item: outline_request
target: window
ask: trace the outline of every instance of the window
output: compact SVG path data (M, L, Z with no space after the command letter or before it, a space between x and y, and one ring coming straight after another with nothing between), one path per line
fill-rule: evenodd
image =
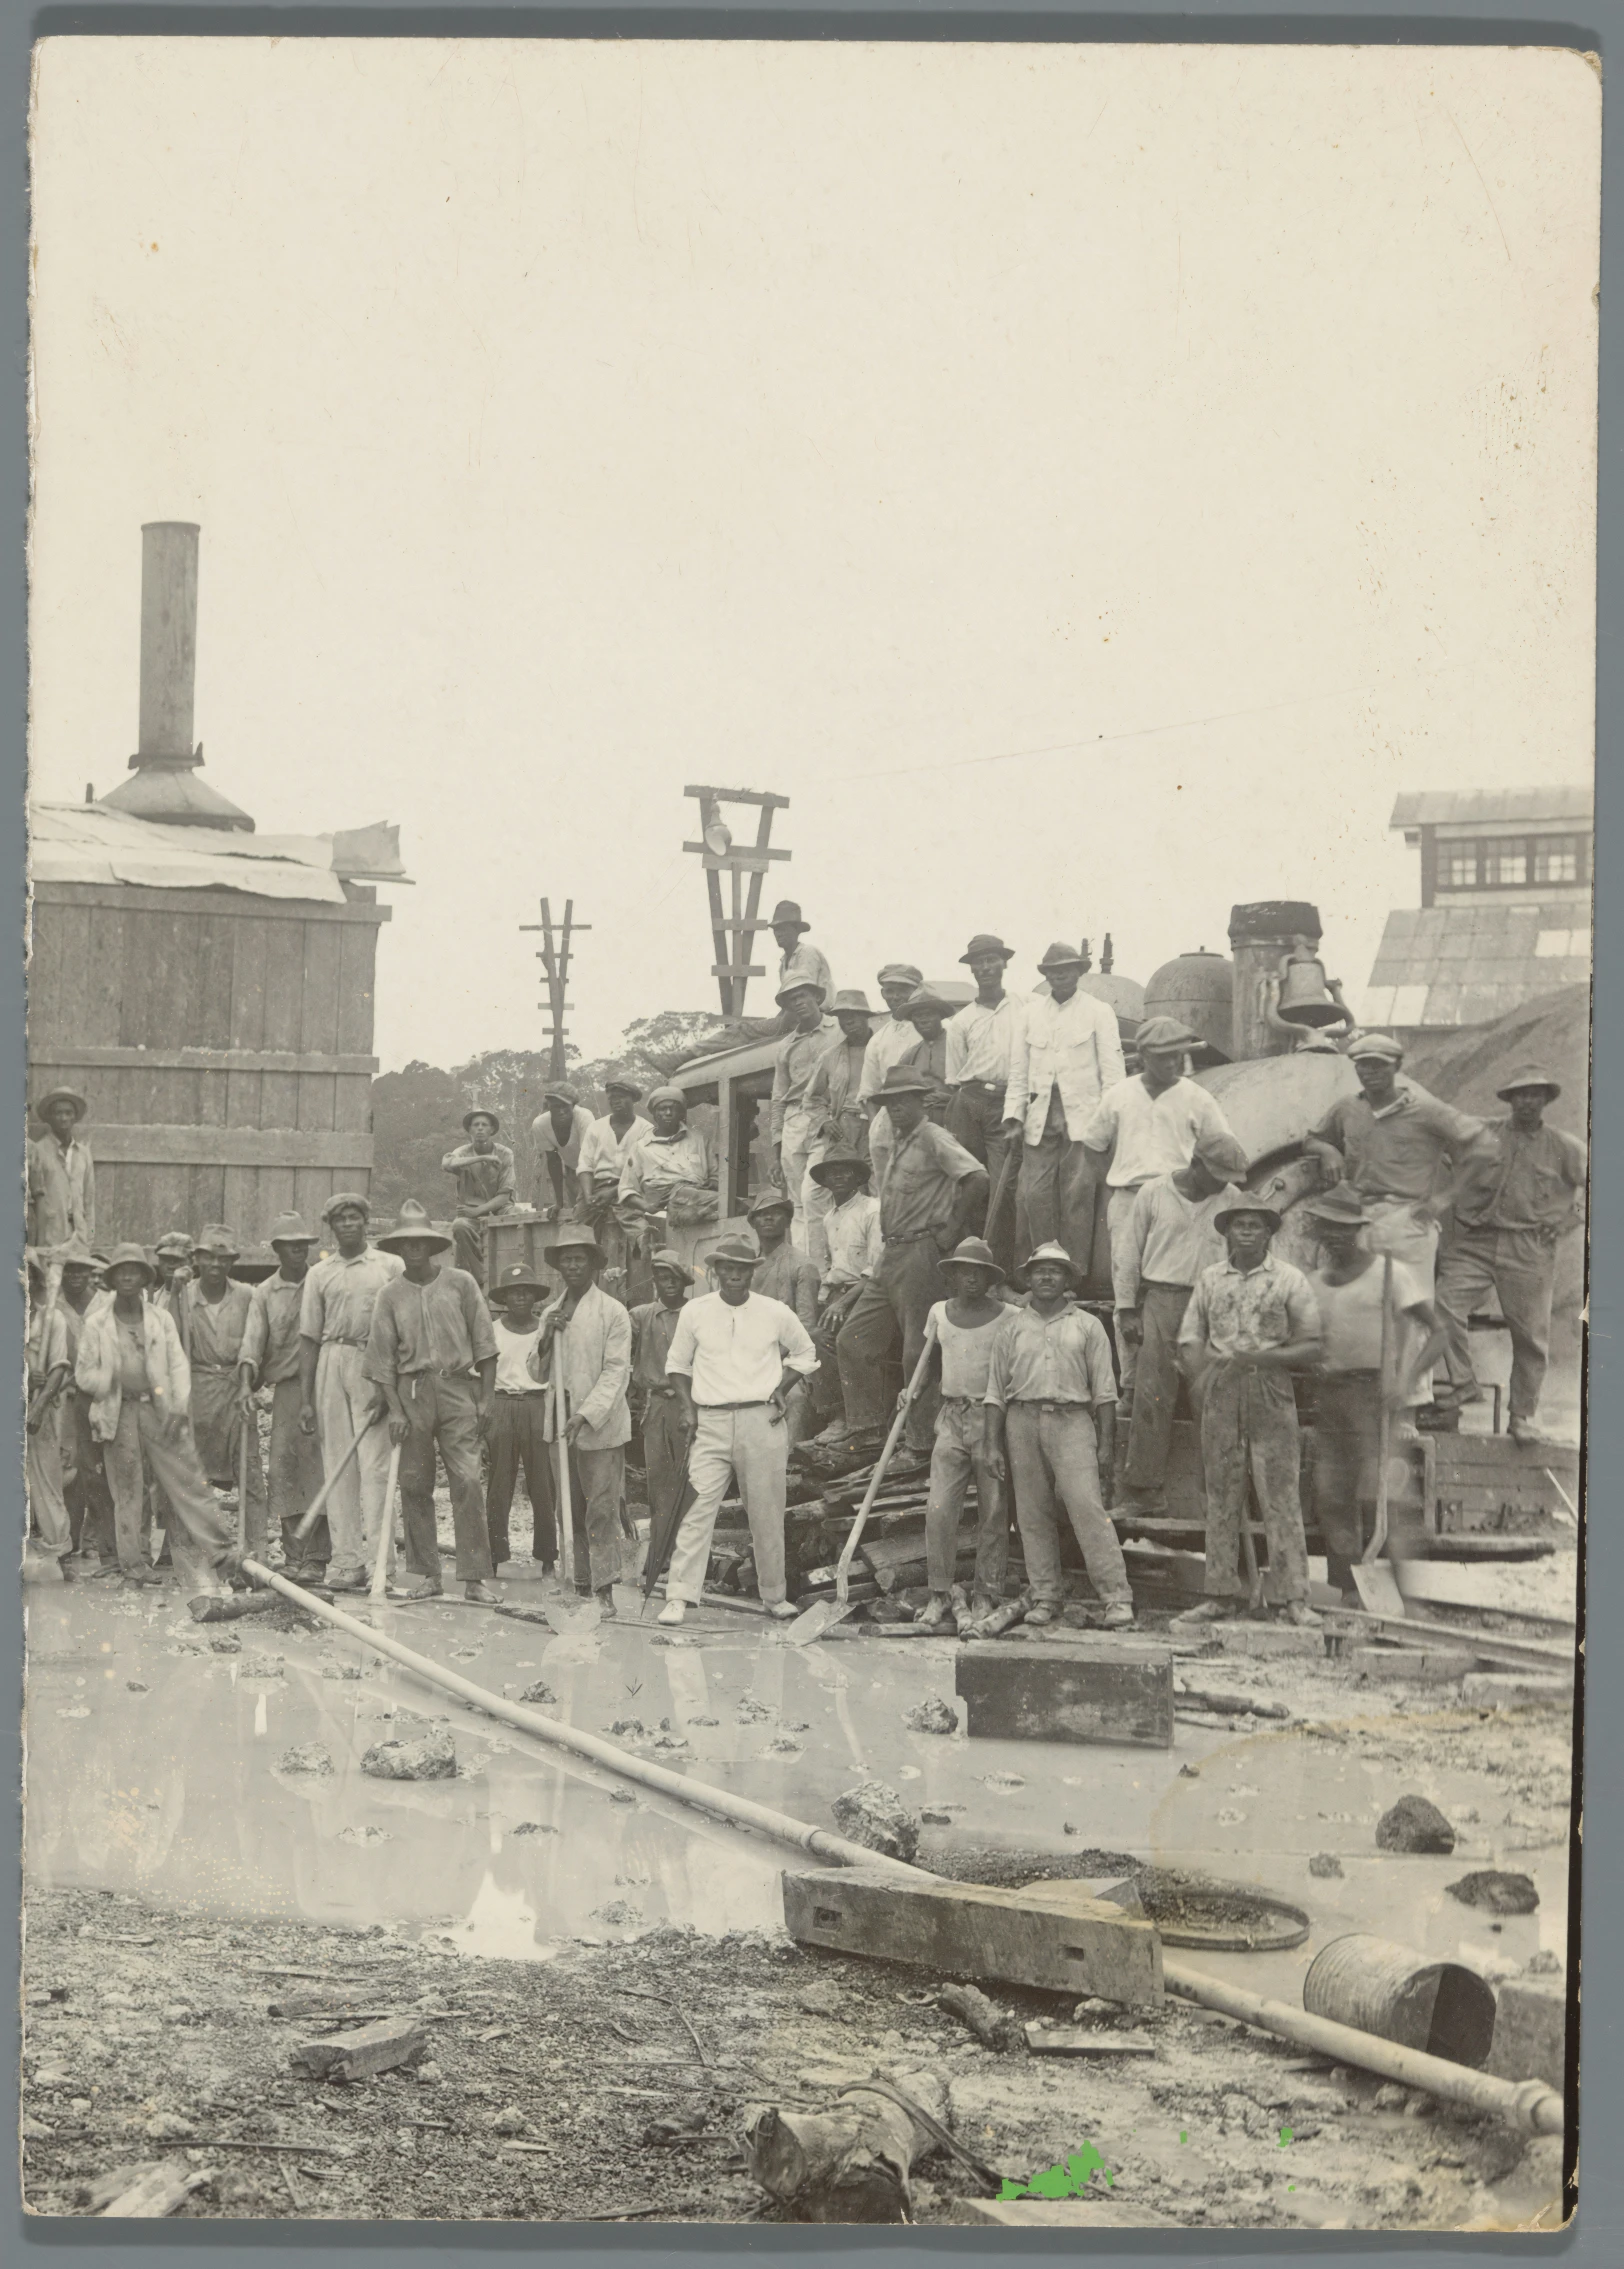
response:
M1551 837L1536 840L1534 847L1534 879L1541 883L1572 883L1579 880L1579 842L1574 837Z
M1478 846L1474 843L1450 843L1442 847L1442 882L1445 887L1455 889L1476 887L1479 879L1478 866Z
M1520 842L1490 846L1485 879L1490 884L1505 886L1523 885L1527 883L1529 859L1526 846Z

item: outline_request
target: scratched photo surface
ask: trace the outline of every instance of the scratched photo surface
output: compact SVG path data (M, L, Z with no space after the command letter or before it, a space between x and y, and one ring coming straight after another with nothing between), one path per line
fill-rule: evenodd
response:
M1593 58L1546 50L125 38L45 40L33 91L28 1005L24 2198L38 2216L1390 2231L1556 2230L1573 2211L1578 2058L1573 1849L1591 936L1600 80Z

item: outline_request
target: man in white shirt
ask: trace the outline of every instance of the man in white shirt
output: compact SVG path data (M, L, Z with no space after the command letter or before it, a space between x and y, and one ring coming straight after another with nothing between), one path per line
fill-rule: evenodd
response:
M635 1110L644 1090L628 1075L611 1075L603 1081L609 1107L606 1116L595 1118L582 1141L577 1166L577 1216L591 1226L606 1257L604 1275L607 1284L619 1289L624 1285L629 1256L628 1235L618 1215L619 1187L625 1164L632 1150L651 1132L651 1122Z
M877 1181L883 1178L885 1164L894 1145L894 1132L880 1102L886 1071L902 1063L918 1045L919 1033L905 1013L906 1005L924 981L920 970L909 964L892 963L879 970L877 983L888 1014L876 1023L865 1054L857 1098L869 1122L868 1143Z
M814 1390L816 1415L824 1423L823 1442L843 1442L850 1430L845 1418L835 1341L865 1282L877 1271L884 1253L880 1203L868 1190L872 1166L858 1151L834 1146L809 1171L809 1183L827 1195L831 1204L822 1218L829 1258L820 1283L820 1312L812 1336L820 1366Z
M993 933L979 933L960 958L975 979L978 994L946 1024L946 1081L952 1093L946 1123L949 1132L988 1169L992 1193L984 1235L1007 1276L1014 1259L1015 1171L1019 1163L1019 1138L1005 1130L1010 1065L1018 1036L1025 1031L1026 996L1006 990L1003 978L1014 951Z
M838 1031L834 1018L824 1013L822 993L817 986L797 978L779 990L778 1003L790 1021L790 1029L777 1045L770 1105L770 1127L774 1161L774 1179L791 1207L792 1239L799 1250L807 1249L803 1188L816 1126L807 1104L807 1092L822 1055Z
M682 1429L690 1444L688 1473L695 1500L684 1515L671 1551L662 1624L677 1625L701 1595L715 1522L730 1477L736 1473L751 1532L759 1596L773 1616L788 1620L796 1612L786 1597L784 1532L789 1434L785 1402L791 1392L804 1391L819 1364L811 1339L791 1308L752 1292L752 1279L760 1257L748 1239L729 1236L707 1256L720 1290L687 1303L678 1320L666 1365L667 1377L677 1386L682 1408Z
M1087 959L1065 942L1049 945L1038 966L1050 989L1029 999L1012 1041L1002 1132L1010 1141L1024 1140L1019 1170L1017 1243L1027 1250L1049 1241L1061 1243L1081 1271L1090 1267L1095 1186L1082 1145L1085 1130L1101 1098L1124 1074L1125 1067L1116 1017L1108 1005L1078 987Z
M596 1119L582 1102L575 1088L566 1082L553 1082L544 1090L542 1110L531 1123L536 1209L544 1221L572 1218L580 1191L579 1167L583 1146Z

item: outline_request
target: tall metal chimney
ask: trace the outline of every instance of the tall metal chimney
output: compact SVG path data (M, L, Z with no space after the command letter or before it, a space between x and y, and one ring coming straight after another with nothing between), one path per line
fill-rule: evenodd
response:
M200 529L195 523L160 522L143 524L138 752L128 760L134 776L102 800L106 806L155 823L253 832L253 819L196 776L203 764L202 744L193 745L199 545Z

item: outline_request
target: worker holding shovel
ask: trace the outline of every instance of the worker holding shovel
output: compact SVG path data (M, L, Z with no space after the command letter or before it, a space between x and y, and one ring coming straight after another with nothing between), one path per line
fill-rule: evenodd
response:
M977 1495L976 1556L971 1615L989 1613L1001 1603L1008 1566L1009 1500L1006 1465L1001 1446L994 1443L986 1396L993 1340L1008 1311L998 1292L1004 1273L985 1240L968 1237L939 1266L951 1288L950 1297L930 1310L933 1350L939 1350L941 1398L936 1422L926 1514L927 1578L931 1597L917 1619L924 1628L938 1629L954 1620L953 1599L959 1529L969 1482L974 1477Z

